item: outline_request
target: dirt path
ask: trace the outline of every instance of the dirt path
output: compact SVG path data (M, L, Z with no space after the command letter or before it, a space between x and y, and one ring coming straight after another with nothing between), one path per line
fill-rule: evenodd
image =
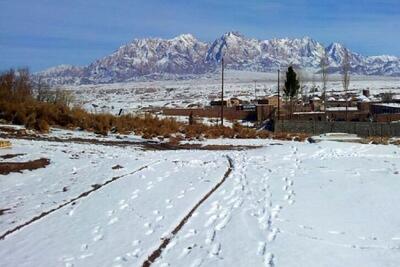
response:
M259 148L261 146L249 146L241 145L237 146L231 145L212 145L190 144L174 144L162 142L150 141L145 141L131 142L133 141L104 140L85 138L80 138L74 137L68 138L62 138L32 134L23 133L19 132L0 132L0 138L9 139L20 139L25 140L44 141L64 143L94 144L96 145L113 146L125 147L130 146L139 147L144 150L212 150L216 151L233 150L242 150Z
M7 236L43 218L61 209L66 206L76 202L77 201L83 198L85 198L94 192L97 191L111 183L116 181L122 178L136 173L141 171L158 162L158 161L151 163L141 167L138 169L129 173L118 176L113 177L105 182L101 184L98 184L92 185L92 189L89 190L82 193L78 196L73 198L66 202L58 206L47 211L45 211L29 220L11 229L0 235L0 240L4 240Z
M157 249L152 252L148 257L146 261L142 265L142 267L148 267L158 259L163 251L171 241L174 237L182 228L192 216L193 214L207 199L222 185L233 170L234 168L233 161L228 155L227 158L229 165L228 169L225 173L221 181L214 186L188 213L173 230L168 237L164 238L162 242Z

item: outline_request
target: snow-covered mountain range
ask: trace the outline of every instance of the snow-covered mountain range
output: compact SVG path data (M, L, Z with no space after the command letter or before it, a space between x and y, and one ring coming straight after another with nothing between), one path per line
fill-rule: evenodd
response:
M400 76L400 58L393 56L365 56L355 53L338 43L332 43L326 48L320 43L308 37L297 39L282 39L260 40L248 38L237 32L228 32L212 43L207 43L197 40L192 34L184 34L168 40L159 38L147 39L136 39L132 42L121 47L110 55L96 61L87 66L81 67L62 65L37 73L36 76L51 84L79 84L120 82L144 79L178 78L190 75L198 75L213 72L217 70L223 55L227 69L269 72L274 71L279 67L283 68L292 65L312 73L318 73L320 69L320 62L325 50L328 57L330 73L339 73L345 52L349 54L352 74L369 75Z

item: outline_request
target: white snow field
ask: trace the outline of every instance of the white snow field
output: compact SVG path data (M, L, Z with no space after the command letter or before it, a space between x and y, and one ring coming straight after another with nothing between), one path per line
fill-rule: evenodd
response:
M400 150L398 146L367 145L325 141L314 144L303 142L251 141L262 148L237 151L203 151L197 150L145 151L133 145L124 147L42 141L12 140L13 148L0 150L0 155L20 153L26 154L13 159L4 159L0 161L23 161L45 157L52 161L46 168L0 176L1 209L11 208L0 216L0 260L0 266L141 266L166 238L170 241L151 266L380 266L400 266ZM170 234L192 210L193 214L175 234ZM216 190L211 191L220 181L224 181ZM200 201L211 190L209 197ZM113 169L117 164L124 168ZM20 225L19 229L8 233Z

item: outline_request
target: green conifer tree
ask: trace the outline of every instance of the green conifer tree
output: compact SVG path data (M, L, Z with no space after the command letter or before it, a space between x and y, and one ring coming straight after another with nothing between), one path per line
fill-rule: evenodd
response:
M297 77L297 75L292 66L289 66L288 70L286 73L286 77L284 91L285 96L290 102L290 118L292 117L293 109L293 98L297 96L300 88L300 83Z
M284 92L285 96L291 100L296 96L297 96L300 88L300 85L297 75L292 66L289 66L288 70L286 73L286 78Z

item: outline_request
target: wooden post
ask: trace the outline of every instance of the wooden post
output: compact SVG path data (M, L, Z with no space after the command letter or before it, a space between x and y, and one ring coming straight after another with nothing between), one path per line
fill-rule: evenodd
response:
M222 56L221 64L222 63L221 65L222 75L221 94L221 126L223 126L223 120L224 104L224 60Z

